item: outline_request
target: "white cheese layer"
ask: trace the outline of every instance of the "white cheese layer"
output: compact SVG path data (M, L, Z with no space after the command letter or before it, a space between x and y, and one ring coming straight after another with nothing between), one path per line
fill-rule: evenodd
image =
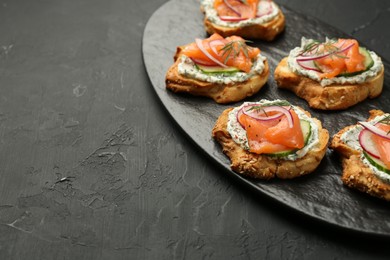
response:
M253 76L257 74L261 75L264 70L265 66L264 64L266 57L259 54L256 58L249 73L244 72L226 73L218 73L213 74L209 73L205 73L196 67L194 62L188 57L182 54L180 58L181 59L178 65L178 70L179 74L189 78L191 78L212 83L224 84L228 84L236 82L243 82L247 80Z
M345 83L354 84L359 84L363 83L367 80L377 75L381 70L383 66L381 59L377 54L372 51L368 51L370 54L374 62L373 66L368 70L357 75L348 77L336 77L329 79L321 79L318 72L312 70L308 70L303 68L298 64L296 58L303 52L303 47L309 43L315 41L311 39L307 39L303 37L301 41L301 46L297 47L290 51L288 58L288 65L291 70L295 73L312 79L318 82L323 86L334 84L347 84ZM330 41L327 38L326 41Z
M205 13L206 18L211 22L217 25L232 28L236 28L248 26L258 24L262 24L267 22L273 19L278 15L280 11L277 5L273 2L271 2L272 7L272 11L268 14L256 18L239 21L236 22L226 21L221 20L218 15L216 10L213 5L214 4L214 0L202 0L201 4ZM259 6L260 6L262 1L259 1Z
M362 151L363 151L359 141L359 135L361 131L362 129L363 131L363 126L359 125L355 125L357 126L352 127L347 131L342 134L340 138L343 143L355 150ZM361 159L363 163L369 167L377 177L385 181L390 182L390 175L380 170L371 164L365 157L362 152L361 157ZM385 114L385 115L375 117L373 120L368 122L369 123L373 125L380 121L386 117L390 115L389 114Z
M246 105L255 104L266 106L270 106L278 104L285 101L281 100L277 100L271 101L263 99L258 102L245 102L240 106L235 108L229 113L228 118L227 129L233 140L238 144L245 150L249 150L249 145L248 140L245 129L241 126L237 119L237 114L240 109ZM299 150L292 154L282 157L278 157L278 159L290 160L293 161L298 159L304 156L311 150L319 144L319 130L318 126L314 120L303 112L302 110L295 106L291 105L292 108L296 113L301 120L305 120L309 122L311 126L311 134L307 143L303 148Z

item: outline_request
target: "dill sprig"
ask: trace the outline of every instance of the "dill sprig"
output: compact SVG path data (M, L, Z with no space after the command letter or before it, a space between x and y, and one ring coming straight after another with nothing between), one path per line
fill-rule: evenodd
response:
M300 55L310 55L315 56L324 54L328 53L330 57L335 56L341 58L347 58L347 56L343 55L342 55L338 52L340 51L342 46L340 47L334 45L337 41L336 39L332 39L323 43L322 43L316 40L313 41L309 43L304 46L302 51L301 51Z
M386 117L379 121L379 123L386 124L386 125L390 125L390 115L387 115ZM390 131L388 131L387 134L390 134Z
M249 41L245 40L235 40L223 45L225 46L221 49L222 53L222 57L224 57L224 64L226 64L230 57L233 56L233 58L237 57L242 51L247 59L249 57L248 52L248 48L249 48L246 44L247 42L251 42Z
M313 52L316 53L318 52L318 49L321 43L318 41L315 40L309 43L304 46L302 52L301 51L300 55L309 54L309 53L312 54Z
M264 110L264 106L260 105L255 105L251 107L246 111L251 111L253 110L257 112L263 112L267 118L268 116L268 115L266 111Z
M264 108L264 107L268 107L267 106L259 105L255 105L251 107L246 111L250 111L254 110L256 112L260 112L265 113L263 114L267 117L269 117L269 113L268 115ZM287 110L291 110L293 108L291 104L287 103L288 104L283 103L282 106L286 107ZM288 105L288 109L287 107Z
M387 116L378 122L385 124L390 125L390 115L387 115Z

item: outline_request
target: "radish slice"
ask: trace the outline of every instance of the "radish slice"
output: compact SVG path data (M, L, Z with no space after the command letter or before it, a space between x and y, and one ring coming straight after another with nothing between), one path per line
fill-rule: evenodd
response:
M207 57L218 65L225 68L228 66L224 64L215 58L209 53L204 49L202 40L198 38L196 39L195 40L196 44L199 49L200 49L202 53L206 55Z
M372 156L378 159L380 159L380 155L373 140L372 139L373 133L367 129L363 129L359 134L359 142L361 146L363 149L364 150Z
M243 107L242 112L246 115L251 117L257 120L264 121L274 120L279 118L285 115L287 118L289 126L291 129L293 126L293 118L290 111L287 109L283 107L276 106L272 106L262 107L261 111L259 112L260 111L253 109L249 109L254 106L256 105L251 105ZM267 115L265 114L269 112L280 112L268 117Z
M311 61L316 60L327 57L328 56L332 54L335 54L344 52L350 49L354 44L354 43L349 44L351 45L346 46L346 47L334 52L331 52L316 56L298 56L296 60L300 62L305 61Z
M219 16L219 17L222 21L226 21L235 22L241 21L249 19L249 18L238 17L234 16Z
M297 63L303 68L307 70L312 70L317 72L321 72L321 70L317 67L315 65L313 60L305 61L301 61L297 60Z
M256 15L258 17L260 17L271 14L273 10L273 6L271 2L272 1L260 1L258 7L258 11Z
M377 135L387 139L390 140L390 134L386 132L367 122L359 122L364 128Z
M223 1L227 7L231 10L236 14L241 17L241 13L233 6L227 1L229 0L223 0Z

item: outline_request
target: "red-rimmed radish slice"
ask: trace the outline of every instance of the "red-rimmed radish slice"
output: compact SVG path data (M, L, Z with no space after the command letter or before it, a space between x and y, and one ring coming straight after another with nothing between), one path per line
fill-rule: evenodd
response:
M303 68L307 70L312 70L317 72L321 72L321 71L315 64L313 60L305 61L298 61L297 59L297 63Z
M367 122L362 122L362 121L358 123L360 124L366 129L373 133L386 139L390 140L390 133L385 132L384 130L380 129L377 127Z
M241 17L241 13L233 6L230 4L228 0L223 0L223 1L227 7L231 10L236 14Z
M312 61L324 58L330 55L344 52L350 49L354 44L355 43L352 43L347 46L339 50L338 51L325 53L317 56L302 56L302 55L297 57L297 61L301 62L304 61Z
M260 1L258 6L258 10L256 16L257 17L263 17L263 16L271 14L273 10L273 6L271 1Z
M267 106L263 107L259 110L255 109L250 109L256 105L250 105L248 106L243 107L242 112L242 113L255 119L261 121L268 121L277 119L285 115L287 119L290 128L292 128L294 123L293 122L293 118L290 111L287 109L283 107L277 106ZM265 113L269 113L272 112L278 112L272 115L268 115Z
M363 129L359 134L359 142L364 151L365 151L375 158L380 159L380 155L373 140L372 139L373 133L367 129Z
M237 22L249 19L249 18L238 17L234 16L219 16L219 18L223 21L233 22Z
M225 68L228 66L224 64L214 57L204 48L203 43L201 39L197 38L196 40L195 38L195 42L197 46L201 51L204 54L212 61L216 63L218 65Z

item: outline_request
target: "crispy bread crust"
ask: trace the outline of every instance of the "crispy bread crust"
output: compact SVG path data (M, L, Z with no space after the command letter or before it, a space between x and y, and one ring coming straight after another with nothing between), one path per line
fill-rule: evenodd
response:
M317 168L325 154L327 148L329 137L328 131L322 128L321 122L314 118L319 128L319 134L320 142L319 146L309 152L303 157L293 161L278 159L273 159L268 156L255 154L243 149L241 146L234 142L227 130L228 114L233 108L227 108L219 117L212 131L212 137L221 144L223 152L230 158L231 164L231 169L236 172L245 176L262 179L270 179L274 178L289 179L301 176L312 172ZM306 112L309 116L311 115L307 112Z
M293 92L298 96L306 100L311 108L326 110L342 110L352 106L368 98L374 98L380 95L383 89L384 75L384 70L383 66L379 74L366 82L359 84L334 84L323 87L318 82L306 77L293 73L289 68L287 62L287 57L284 57L276 68L274 74L275 81L280 88L287 89Z
M329 148L333 149L341 155L342 161L343 170L341 179L344 184L349 187L356 189L360 191L385 200L390 201L390 184L382 180L375 175L369 167L362 162L360 158L362 152L351 148L341 141L341 135L353 126L353 125L344 128L334 135ZM384 112L380 110L371 110L370 113L369 121L376 117L384 114Z
M243 82L235 82L228 84L213 83L185 77L178 73L178 69L179 59L181 51L185 46L179 46L174 57L175 62L169 69L166 75L166 88L171 90L176 93L188 93L197 96L203 96L212 98L218 103L229 103L239 101L256 93L266 84L269 76L269 67L267 59L264 64L265 66L263 72L254 76Z
M278 15L273 19L265 23L261 24L256 24L242 27L234 28L221 26L211 22L207 17L204 17L204 25L207 33L210 34L217 33L224 37L233 36L233 35L240 36L247 39L256 39L260 40L271 41L275 39L275 37L283 31L285 27L285 17L281 10ZM204 13L203 9L200 10Z

